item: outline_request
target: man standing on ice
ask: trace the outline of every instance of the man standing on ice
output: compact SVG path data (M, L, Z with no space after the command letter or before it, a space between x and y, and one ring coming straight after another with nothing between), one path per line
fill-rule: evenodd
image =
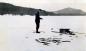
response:
M35 17L36 29L36 33L41 33L37 30L39 30L40 24L40 19L43 19L39 17L41 16L40 15L38 10L36 14L35 13Z

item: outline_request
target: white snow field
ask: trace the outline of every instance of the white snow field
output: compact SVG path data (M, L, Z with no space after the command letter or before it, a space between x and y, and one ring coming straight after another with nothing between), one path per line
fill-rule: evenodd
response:
M30 16L26 15L24 16L20 16L4 15L5 16L0 16L0 51L86 51L86 33L85 35L86 31L86 16L40 16L44 19L40 21L42 22L41 23L39 31L41 32L40 34L34 33L35 31L35 16ZM58 45L57 45L54 43L49 44L49 46L45 45L41 44L43 43L37 43L39 42L35 41L35 39L42 38L47 38L49 37L53 37L62 38L62 40L69 40L72 42L65 42L61 43ZM74 32L79 32L74 34L77 34L75 35L70 35L62 34L64 35L59 35L59 33L50 32L52 31L51 28L53 28L53 30L58 32L60 28L69 28ZM68 37L71 36L73 37Z

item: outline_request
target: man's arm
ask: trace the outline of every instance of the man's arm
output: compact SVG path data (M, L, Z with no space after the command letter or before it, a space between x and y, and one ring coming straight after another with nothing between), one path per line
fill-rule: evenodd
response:
M44 18L39 18L42 19Z

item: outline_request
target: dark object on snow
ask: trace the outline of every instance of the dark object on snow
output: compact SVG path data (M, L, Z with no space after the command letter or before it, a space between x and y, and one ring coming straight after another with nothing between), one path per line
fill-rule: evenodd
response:
M50 42L57 44L58 46L61 42L61 40L57 38L38 38L40 39L35 39L36 41L43 44L44 45L50 46L48 45L52 43Z
M61 41L64 42L72 42L70 41Z
M58 33L60 32L55 31L51 31L51 32Z
M60 28L59 33L69 34L72 35L76 35L74 33L69 30L71 29L61 29Z
M53 28L50 29L53 30Z
M47 45L48 46L52 43L56 44L57 45L58 45L63 42L70 42L72 41L64 40L62 41L61 39L63 38L54 38L48 37L50 38L43 38L35 39L38 43L42 43L43 45Z
M73 36L68 36L71 37Z
M61 42L61 40L59 40L53 39L52 42L57 44L58 46Z
M36 41L43 44L43 45L47 45L47 46L51 43L45 42L47 41L43 38L39 38L41 39L35 39Z

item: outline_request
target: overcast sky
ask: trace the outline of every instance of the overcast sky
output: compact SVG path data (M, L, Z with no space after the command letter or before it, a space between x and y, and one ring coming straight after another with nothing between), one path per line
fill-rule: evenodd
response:
M18 6L28 7L37 8L49 11L53 11L61 9L68 7L70 7L84 10L85 12L86 10L86 0L0 0L0 2L4 2L11 3Z

